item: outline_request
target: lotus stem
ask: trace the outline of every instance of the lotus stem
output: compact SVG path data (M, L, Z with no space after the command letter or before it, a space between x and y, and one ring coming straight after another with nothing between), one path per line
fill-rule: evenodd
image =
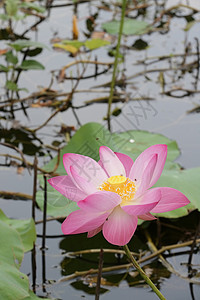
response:
M117 44L116 49L114 65L112 76L109 99L108 104L107 119L108 125L108 129L110 132L111 128L110 120L111 112L111 107L113 98L115 82L116 78L116 73L118 64L119 52L120 47L121 43L121 39L123 30L124 21L126 9L127 0L123 0L122 3L122 9L120 22L120 26L119 31Z
M142 269L139 265L135 259L132 255L127 245L125 245L124 248L125 251L127 256L131 261L134 266L141 276L145 281L152 289L161 300L166 300L166 299L162 294L157 288L154 284Z

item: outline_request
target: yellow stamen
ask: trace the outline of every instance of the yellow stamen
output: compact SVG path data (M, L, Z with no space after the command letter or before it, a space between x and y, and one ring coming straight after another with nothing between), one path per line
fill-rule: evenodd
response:
M125 183L127 180L128 179L124 176L113 176L107 179L108 183L110 183L112 185L117 185Z
M133 200L134 196L136 192L136 186L134 182L128 178L127 178L124 176L116 175L118 176L113 176L107 179L99 188L99 190L104 191L108 191L116 193L122 198L122 201L121 205L124 202Z

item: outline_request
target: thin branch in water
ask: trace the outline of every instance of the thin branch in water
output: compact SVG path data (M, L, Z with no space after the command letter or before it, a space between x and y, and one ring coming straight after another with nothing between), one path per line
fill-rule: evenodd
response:
M77 122L78 126L82 127L80 126L82 126L77 114L75 109L72 105L71 107L72 111Z
M16 75L16 78L14 79L14 83L17 84L21 73L22 71L22 69L19 69ZM24 62L27 56L28 51L29 50L25 51L22 59L21 64Z
M104 74L108 72L110 68L109 66L108 68L102 71L98 72L98 74L88 75L85 76L80 78L79 76L75 77L76 76L65 76L67 75L63 76L62 80L63 79L68 80L77 80L81 79L82 80L86 79L95 78L95 76L103 75Z
M190 246L193 242L193 240L183 243L166 246L165 246L158 250L147 256L143 257L137 261L139 264L147 261L158 256L162 253L169 250L185 247ZM78 277L85 276L88 274L96 274L98 273L98 269L89 269L91 270L83 271L77 271L74 273L66 277L61 278L57 283L70 280ZM127 270L132 267L132 263L128 263L130 264L125 264L116 266L108 267L102 269L102 273L117 271L125 269L127 269ZM200 284L198 281L193 280L186 277L181 277L191 283ZM98 250L99 253L100 249L89 249L90 250L82 250L83 254L87 252L83 251L88 251L88 253L93 253L93 250L94 250L94 253ZM112 250L114 250L115 252L115 249L108 249L104 249L104 252L112 252ZM200 243L200 239L196 239L196 243ZM117 251L123 251L121 250L116 250L116 254L120 252ZM68 254L73 254L73 252L71 253ZM74 253L78 253L79 252L74 252Z
M192 300L195 300L194 291L193 287L193 283L189 283L190 292Z
M139 60L138 59L137 64L143 64L148 65L159 62L163 60L168 59L179 57L184 57L186 55L185 53L181 53L177 54L172 54L168 55L156 56L145 57L145 60ZM187 54L187 56L194 56L200 54L200 53L193 52L190 52L188 53ZM146 63L148 60L153 60L152 62Z
M79 60L75 60L69 63L63 67L62 68L60 71L62 73L67 69L75 65L82 64L82 65L87 64L91 64L98 65L107 66L109 69L113 64L113 62L102 62L94 60L94 61L86 59L87 60L81 59ZM55 70L51 71L53 72L57 71Z
M34 28L35 28L41 23L45 20L46 20L46 17L44 16L40 16L40 20L39 20L35 23L29 28L22 33L21 37L24 37L26 33L27 33L33 29Z
M197 73L195 79L195 83L194 87L195 85L195 90L197 90L198 86L199 77L200 67L200 62L199 47L199 41L196 37L195 39L196 43L197 55Z
M83 70L80 76L76 82L76 83L73 88L72 90L65 101L65 102L62 107L58 108L45 122L38 127L31 131L35 132L34 133L39 130L41 129L48 124L49 121L53 118L60 112L66 111L71 105L72 97L78 85L80 80L81 80L81 78L84 74L86 70L86 65L83 69Z
M32 217L35 223L35 210L36 200L37 182L37 167L38 161L36 155L34 159L34 165L33 163L34 169L34 173L33 188L32 205ZM31 252L32 271L32 285L33 291L35 294L36 290L36 277L37 271L36 273L37 268L36 263L36 251L35 244L34 242L33 248Z
M35 210L36 200L37 184L37 167L38 161L36 156L35 156L33 165L34 173L33 189L32 204L32 217L35 223Z
M23 159L17 156L9 154L5 153L7 154L3 153L5 154L0 154L0 156L2 156L6 158L12 158L20 161L23 162ZM44 174L48 173L47 172L47 171L37 166L37 170ZM48 172L50 173L47 174L55 174L56 168L57 170L58 163L57 161L55 168L54 166L55 171L53 170ZM34 164L28 161L26 161L28 166L31 168L34 168ZM56 150L58 151L58 155L57 160L58 162L59 156L59 149L54 149L52 150ZM32 196L31 196L29 197L28 198L28 199L32 199ZM16 195L19 194L21 193L16 193ZM9 197L9 194L8 195Z
M43 213L43 231L42 246L43 251L45 248L45 244L46 228L46 224L47 208L47 176L45 175L43 176L44 182L44 198Z
M50 217L46 218L46 222L52 221L56 221L63 220L66 218L66 214L65 216L54 217ZM36 221L35 222L36 225L39 224L43 223L43 219Z
M95 300L99 300L100 293L101 281L102 274L103 262L103 249L101 249L100 252L99 259L99 263L98 272L97 281L95 295Z
M133 82L127 80L131 80L138 77L145 75L149 73L165 72L170 71L176 71L187 70L185 71L195 68L197 63L195 62L182 66L177 67L179 68L173 67L175 68L162 68L154 69L144 70L134 74L126 77L126 84L133 84ZM94 88L105 87L109 87L111 83L112 82L108 82L103 84L92 87ZM120 85L124 84L124 80L122 79L118 79L120 80L115 80L115 84Z
M188 275L190 278L193 277L191 263L192 263L192 259L194 251L194 249L196 245L196 243L197 237L200 231L200 219L198 225L199 226L197 226L193 241L192 246L191 244L191 249L190 254L188 260Z
M52 239L60 238L64 238L65 237L64 233L63 235L45 235L45 238L51 238L49 239L54 238ZM37 234L38 239L39 238L43 238L43 234ZM47 218L46 221L48 221Z
M60 148L58 148L57 151L58 151L57 156L57 161L54 168L50 173L49 171L49 174L54 173L55 173L59 165L60 161Z
M183 275L181 274L174 269L172 265L168 262L167 261L158 251L159 251L156 247L152 240L147 231L145 231L145 234L148 242L147 242L150 249L153 253L156 252L154 253L159 253L158 257L159 257L160 260L163 265L164 266L172 273L179 277L188 281L192 283L200 284L200 282L196 281L193 281L189 278L185 276L181 276ZM192 242L193 244L193 241Z
M32 289L35 294L36 292L36 273L37 275L36 269L37 271L36 262L36 251L35 244L34 242L33 248L31 252L31 256L32 270Z
M27 168L30 175L31 175L30 169L28 164L26 160L22 151L17 147L11 144L7 143L0 142L0 145L2 145L10 148L13 149L18 152L21 156L23 162Z
M73 1L71 3L59 4L54 5L50 5L49 8L58 8L63 7L72 6L76 3ZM75 4L80 4L89 2L89 0L79 0L75 2L77 3Z
M22 200L32 200L32 195L27 194L18 192L1 191L0 191L0 197L4 198L5 199L15 199L19 200L17 199Z
M73 252L69 252L65 255L70 256L79 256L84 254L97 253L98 253L102 250L100 249L90 249L86 250L82 250ZM106 253L121 254L125 254L125 251L124 250L114 249L103 249L103 252ZM132 255L139 257L141 257L141 254L135 253L136 252L131 252Z
M47 293L46 292L46 285L45 287L46 283L46 262L45 249L42 249L42 284L43 282L42 287L43 292Z

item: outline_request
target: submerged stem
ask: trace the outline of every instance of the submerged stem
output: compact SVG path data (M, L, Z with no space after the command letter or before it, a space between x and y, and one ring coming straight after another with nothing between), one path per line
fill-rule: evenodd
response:
M153 283L150 279L142 269L139 265L135 259L132 255L127 245L126 246L125 244L124 249L126 253L126 254L131 261L134 266L141 276L145 281L152 289L157 295L161 300L166 300L166 299Z

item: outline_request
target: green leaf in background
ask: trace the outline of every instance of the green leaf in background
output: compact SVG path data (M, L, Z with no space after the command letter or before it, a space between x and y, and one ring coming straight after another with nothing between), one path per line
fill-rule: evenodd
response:
M77 153L88 156L96 160L99 160L99 146L103 145L107 146L113 149L114 148L114 144L112 140L112 136L108 130L105 127L98 123L87 123L80 128L75 134L67 145L63 147L60 154L61 158L66 153ZM54 168L57 161L57 157L56 157L43 167L47 172L51 172ZM56 172L60 175L65 175L66 173L65 169L63 165L62 158Z
M0 219L17 231L20 236L24 248L23 251L26 252L31 250L36 239L36 234L35 225L33 219L22 220L10 219L4 214L2 210L0 210Z
M16 267L10 264L8 264L3 261L0 268L1 269L0 276L0 291L1 299L18 300L25 299L23 298L29 297L29 284L28 277L24 274L19 271Z
M177 189L187 196L191 203L185 207L169 212L160 214L156 214L163 217L171 218L175 218L186 215L188 214L188 210L198 209L200 212L200 168L191 168L193 169L181 170L183 169L175 170L165 170L158 181L155 185L155 186L160 187L165 186Z
M0 221L0 227L1 225L0 236L1 243L0 252L0 262L5 262L3 263L11 264L17 267L19 267L23 259L24 253L24 249L22 241L18 232L3 220L5 218L3 217L1 212Z
M21 237L25 252L30 251L33 247L34 243L36 239L36 235L35 224L33 220L34 219L22 220L16 220L8 219L8 223L17 230Z
M74 202L68 199L55 190L53 187L48 184L47 189L47 214L56 217L64 217L68 215L72 212L78 209L76 202ZM37 195L36 200L41 210L43 210L44 198L44 192L41 190L37 192ZM43 188L43 183L42 178L40 181L40 184Z
M50 299L50 298L46 298L42 297L43 298L37 297L30 289L29 292L29 296L26 298L22 300L46 300ZM55 300L53 299L51 298L52 300Z
M123 34L128 35L139 35L144 34L148 32L152 29L147 22L133 19L127 18L126 17L124 21ZM102 28L110 34L118 34L120 25L120 21L115 20L103 24L102 27Z
M110 44L110 42L108 41L103 40L99 39L90 39L92 40L87 40L83 42L75 40L74 41L68 40L64 40L63 39L62 44L57 43L53 44L53 47L58 48L60 48L64 50L73 53L71 54L76 54L80 48L80 47L84 46L90 50L93 50Z
M18 88L18 85L15 83L9 80L7 82L6 80L6 85L5 86L8 90L17 91L23 91L27 92L29 91L25 88Z
M31 57L39 55L43 50L42 48L37 48L29 50L26 51L26 55Z
M14 20L19 21L20 21L26 18L26 15L25 14L23 15L16 14L13 18Z
M5 87L10 90L14 91L18 91L18 85L15 83L9 80L7 80L6 83Z
M5 3L6 9L6 13L11 17L16 15L18 10L19 1L17 0L6 0Z
M20 40L20 39L12 43L9 43L8 45L13 48L17 51L21 51L23 49L32 47L37 48L44 48L49 49L45 44L38 42L27 40Z
M153 133L146 131L141 131L131 130L133 131L128 131L116 134L113 134L113 140L118 147L120 151L127 154L133 158L134 161L140 153L152 145L159 144L165 144L169 147L168 148L167 162L171 162L175 160L180 154L180 151L176 142L171 140L168 138L160 134Z
M9 16L4 14L0 14L0 19L4 21L5 21L9 20Z
M35 60L27 60L23 61L21 65L19 67L20 69L27 70L44 70L45 68L42 64Z
M99 48L110 44L110 42L108 41L103 40L99 39L90 39L92 40L87 40L85 41L85 45L89 50L93 50Z
M7 67L1 64L0 65L0 71L5 72L9 72L10 68Z
M83 43L85 42L83 42L76 40L62 40L62 44L66 45L70 45L78 49L85 44Z
M10 220L0 209L0 239L1 243L0 250L0 298L7 300L39 300L39 298L29 290L29 281L27 276L19 271L19 268L23 259L24 251L30 250L36 237L35 230L35 226L33 220Z
M18 63L18 58L14 55L13 55L12 51L8 51L7 53L6 51L5 57L6 55L6 60L7 62L12 64L15 65Z
M39 300L43 299L44 300L48 298L40 298L35 295L30 289L29 291L29 281L27 275L26 275L22 273L14 266L1 261L0 268L0 295L2 300L33 300Z

